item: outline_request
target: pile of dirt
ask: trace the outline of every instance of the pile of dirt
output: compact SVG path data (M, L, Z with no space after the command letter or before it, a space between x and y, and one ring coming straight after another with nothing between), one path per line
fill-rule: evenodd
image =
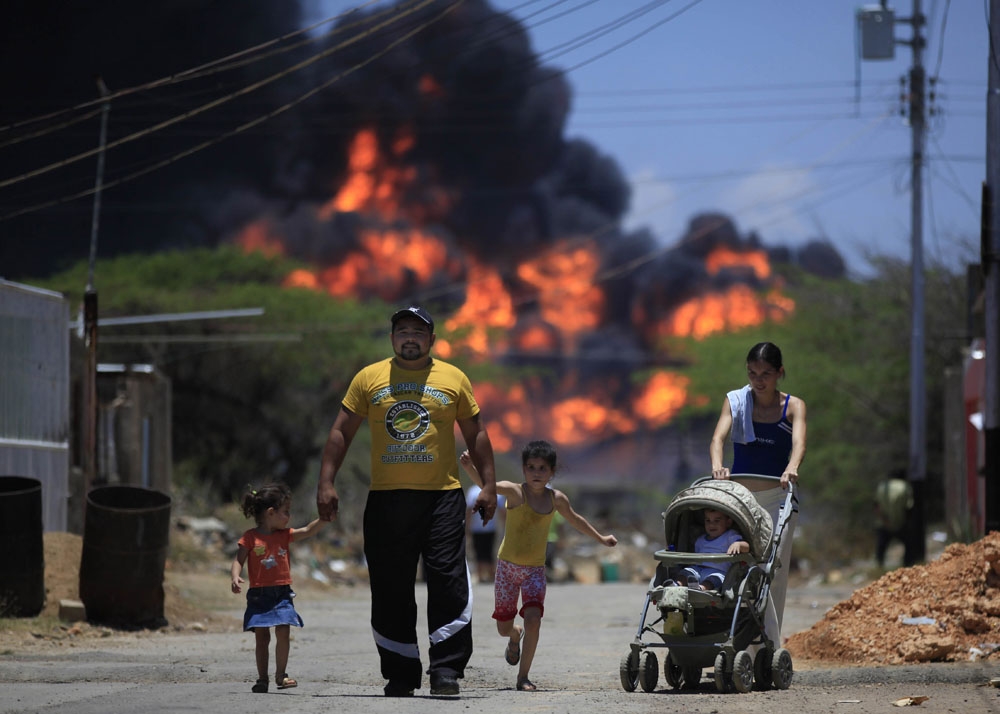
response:
M810 629L791 636L784 646L797 658L864 665L893 664L991 658L1000 660L1000 533L994 531L972 545L952 544L934 562L892 571L857 591L848 599L836 605Z

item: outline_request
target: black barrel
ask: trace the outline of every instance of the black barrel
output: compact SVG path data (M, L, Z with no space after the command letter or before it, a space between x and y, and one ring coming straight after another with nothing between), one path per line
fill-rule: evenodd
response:
M158 627L165 624L163 579L169 539L170 497L158 491L128 486L106 486L93 489L87 497L79 589L81 598L89 621L127 627Z
M19 476L0 476L0 541L4 551L0 558L0 616L33 617L41 611L45 602L43 524L42 513L42 483L37 479Z

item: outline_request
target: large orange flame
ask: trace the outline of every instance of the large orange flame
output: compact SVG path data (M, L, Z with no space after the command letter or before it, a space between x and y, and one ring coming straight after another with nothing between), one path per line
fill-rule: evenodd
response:
M423 175L418 186L416 170L405 160L414 147L414 134L404 131L382 146L374 129L361 129L351 141L346 177L336 194L316 212L319 220L330 220L338 212L356 212L362 225L355 246L332 265L291 271L284 285L324 291L338 297L380 296L389 302L445 281L465 280L465 302L440 324L434 353L446 359L461 355L474 360L523 354L553 358L552 364L563 364L555 374L536 370L512 384L477 383L476 388L495 450L509 451L528 439L543 437L563 446L579 446L644 429L658 429L671 422L685 406L706 404L707 397L690 393L689 379L679 372L660 370L630 388L610 374L600 380L585 379L570 365L577 349L580 336L601 327L605 319L606 298L598 276L602 266L601 249L593 238L566 238L520 262L509 275L468 255L459 254L435 234L424 229L449 211L454 197ZM743 284L699 295L659 317L646 316L637 306L636 324L656 337L703 337L784 318L794 310L794 303L782 294L764 250L741 251L720 246L705 259L708 276L735 269L765 286L766 294ZM283 241L263 218L247 225L236 240L244 249L283 255ZM442 97L444 91L432 75L422 76L418 91L430 101Z
M399 216L399 197L415 182L416 170L411 166L399 166L382 157L379 150L378 137L374 129L364 128L356 134L349 149L348 176L335 197L321 207L318 212L319 217L324 220L331 218L335 212L364 212L377 214L387 220L392 220ZM414 144L412 134L403 132L395 138L392 147L394 155L398 158L408 152Z
M764 297L746 284L736 284L723 291L716 291L696 296L671 311L669 315L659 320L654 332L657 337L692 337L699 340L717 332L734 331L761 324L766 320L781 321L794 309L794 301L782 295L779 289L773 288ZM771 277L771 268L764 250L755 250L741 252L732 250L723 246L715 249L706 259L706 268L710 275L729 267L741 267L751 270L758 279L763 280Z
M285 247L280 236L272 234L267 220L262 218L254 221L247 225L235 239L235 243L246 252L260 252L270 257L281 256L285 255Z
M570 336L596 328L602 320L604 308L604 296L600 287L594 284L594 279L600 267L600 256L592 240L576 242L566 240L556 245L538 257L521 263L517 270L518 277L538 290L541 313L544 320Z
M700 340L713 333L740 329L762 323L766 316L765 306L752 289L745 285L735 285L721 293L711 293L693 298L675 309L661 325L662 334L672 336L693 337Z
M623 410L607 406L602 400L584 396L577 396L562 400L554 404L551 412L553 432L562 444L573 446L605 439L620 434L630 433L636 429L636 421Z
M555 328L542 324L532 324L521 330L517 338L517 348L525 352L533 352L540 353L553 352L559 348L560 342L556 337Z
M706 259L706 268L709 274L713 275L726 267L746 267L751 268L758 279L765 280L771 276L771 267L766 252L762 250L754 250L741 252L730 249L724 246L719 246L713 250Z
M474 354L485 355L490 349L488 330L492 328L508 330L516 324L513 300L505 287L501 276L497 270L470 259L466 288L466 300L456 313L444 324L452 332L469 330L465 340L465 347Z

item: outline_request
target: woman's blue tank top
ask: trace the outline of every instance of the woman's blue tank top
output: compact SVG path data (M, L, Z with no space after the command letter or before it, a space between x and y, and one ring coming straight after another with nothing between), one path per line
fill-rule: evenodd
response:
M787 395L780 420L775 423L767 423L753 422L755 441L745 444L733 443L734 457L731 473L738 474L757 474L775 476L781 476L787 464L792 445L792 426L786 416L790 395Z

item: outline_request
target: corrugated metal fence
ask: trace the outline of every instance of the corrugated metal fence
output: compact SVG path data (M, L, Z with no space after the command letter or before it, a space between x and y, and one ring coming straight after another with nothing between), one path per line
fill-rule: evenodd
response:
M42 482L44 528L48 531L66 531L69 465L70 385L69 305L61 294L0 279L0 475L14 475L35 478Z

